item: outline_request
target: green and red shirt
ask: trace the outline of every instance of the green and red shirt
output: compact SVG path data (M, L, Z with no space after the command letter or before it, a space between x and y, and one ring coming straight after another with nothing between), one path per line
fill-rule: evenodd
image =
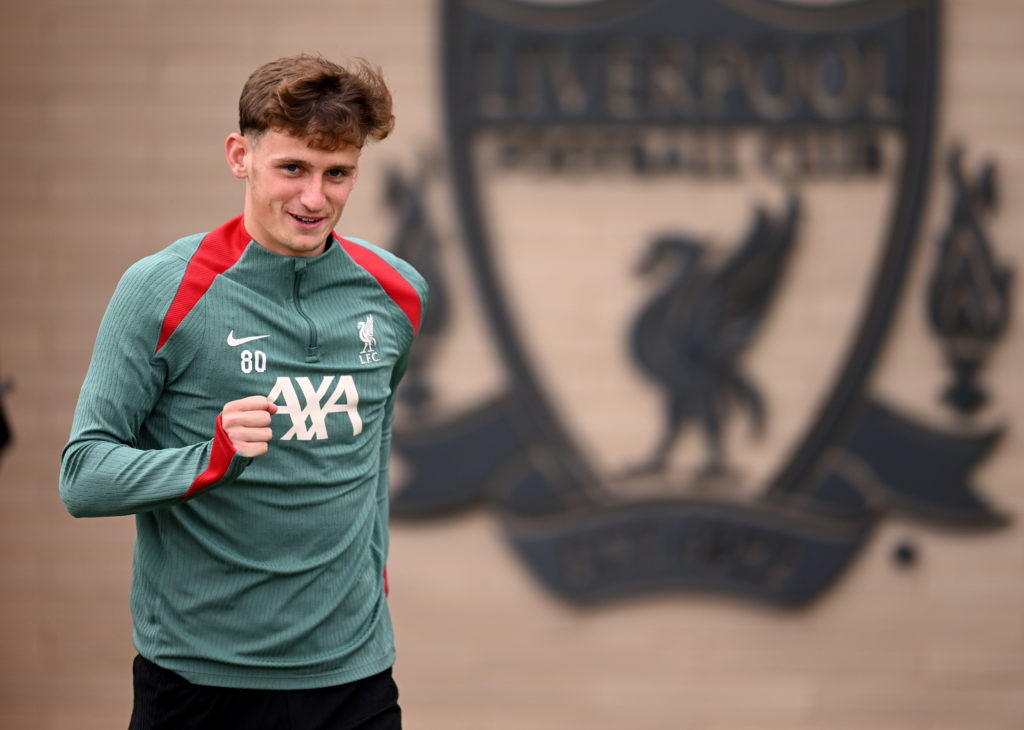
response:
M142 655L198 684L273 689L320 687L353 681L391 667L396 653L386 599L385 565L388 553L388 463L395 388L404 371L427 300L427 284L407 262L362 240L333 237L324 253L312 258L279 256L250 240L240 216L214 232L187 237L133 265L124 275L103 318L62 459L60 490L68 511L75 516L136 515L137 529L131 593L135 645ZM268 454L251 460L235 453L218 420L225 402L262 394L277 405Z

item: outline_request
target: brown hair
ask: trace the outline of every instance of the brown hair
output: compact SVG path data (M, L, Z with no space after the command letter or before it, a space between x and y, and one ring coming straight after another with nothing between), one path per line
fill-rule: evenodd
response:
M357 59L350 70L320 57L303 54L266 63L255 70L244 85L239 101L239 125L241 134L256 138L269 129L277 130L308 139L312 146L327 150L334 150L348 144L361 148L368 137L383 140L393 129L392 99L380 70L361 59Z

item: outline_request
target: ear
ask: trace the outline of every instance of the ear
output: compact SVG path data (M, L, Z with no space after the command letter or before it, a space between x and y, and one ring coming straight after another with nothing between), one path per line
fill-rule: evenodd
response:
M248 167L250 147L250 143L248 139L239 133L232 133L227 138L225 146L227 163L231 171L237 178L244 179L248 177Z

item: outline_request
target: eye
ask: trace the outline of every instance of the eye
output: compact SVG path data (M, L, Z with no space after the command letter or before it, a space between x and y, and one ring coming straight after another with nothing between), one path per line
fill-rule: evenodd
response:
M297 174L302 169L296 164L285 164L282 169L287 173L290 174Z
M328 177L334 180L341 180L347 178L350 174L348 170L344 169L331 169L326 172Z

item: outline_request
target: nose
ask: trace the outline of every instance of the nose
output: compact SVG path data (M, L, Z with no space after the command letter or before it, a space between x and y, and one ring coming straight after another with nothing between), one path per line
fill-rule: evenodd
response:
M301 203L307 210L314 211L320 210L323 206L325 200L323 180L318 176L311 176L304 187L300 195L299 199Z

